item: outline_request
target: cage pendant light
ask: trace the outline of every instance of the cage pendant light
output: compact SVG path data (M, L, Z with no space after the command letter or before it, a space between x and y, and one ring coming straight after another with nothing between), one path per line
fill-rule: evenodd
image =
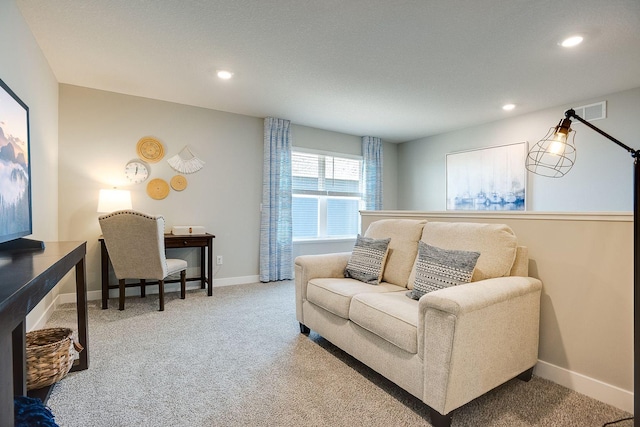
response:
M548 133L530 149L525 162L526 169L536 174L554 178L559 178L565 175L573 167L576 157L576 149L574 140L575 136L575 131L571 129L571 120L565 118L555 127L550 128Z

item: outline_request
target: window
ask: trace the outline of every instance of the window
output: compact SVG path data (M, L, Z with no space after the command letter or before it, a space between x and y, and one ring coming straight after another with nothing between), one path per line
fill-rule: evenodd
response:
M308 151L294 150L292 154L292 188L293 240L350 237L354 237L358 234L360 226L359 210L363 208L362 191L362 159L358 157L353 157Z

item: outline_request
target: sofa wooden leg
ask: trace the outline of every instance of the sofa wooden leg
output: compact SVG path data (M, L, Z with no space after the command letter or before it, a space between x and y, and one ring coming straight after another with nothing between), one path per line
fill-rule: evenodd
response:
M534 369L533 367L518 375L517 378L525 382L529 382L532 378L533 370Z
M141 296L142 298L146 297L146 281L145 279L141 279L140 282L140 288Z
M303 334L308 335L310 333L310 329L305 325L301 323L299 323L300 327L300 332Z
M433 409L430 409L430 413L431 423L433 427L450 427L452 420L452 413L450 412L449 414L443 415Z

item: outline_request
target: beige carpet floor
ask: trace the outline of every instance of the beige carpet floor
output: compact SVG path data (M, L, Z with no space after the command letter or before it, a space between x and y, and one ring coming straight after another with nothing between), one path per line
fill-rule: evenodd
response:
M294 284L286 281L215 288L211 298L202 290L188 291L186 300L180 300L177 293L168 294L164 313L158 311L157 294L142 298L127 298L125 311L117 311L117 300L110 300L110 309L101 311L98 300L89 302L90 369L70 374L56 385L48 402L60 427L130 426L429 426L429 410L420 401L338 349L314 332L307 336L300 334L295 315ZM623 411L534 376L529 383L513 380L453 412L453 426L567 426L588 427L630 416ZM55 311L47 326L75 326L75 306L63 305ZM615 426L628 427L634 423L626 420Z

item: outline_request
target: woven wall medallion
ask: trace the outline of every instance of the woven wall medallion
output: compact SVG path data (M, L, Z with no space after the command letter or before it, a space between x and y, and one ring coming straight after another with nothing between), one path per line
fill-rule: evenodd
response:
M151 163L155 163L161 160L164 156L164 149L161 143L157 139L150 137L143 137L138 141L136 149L139 157L144 160Z
M181 191L183 190L187 187L188 183L187 178L181 175L175 175L170 181L171 188L176 191Z
M150 181L147 186L147 194L152 198L156 200L161 200L167 197L170 191L169 185L164 179L157 178Z

